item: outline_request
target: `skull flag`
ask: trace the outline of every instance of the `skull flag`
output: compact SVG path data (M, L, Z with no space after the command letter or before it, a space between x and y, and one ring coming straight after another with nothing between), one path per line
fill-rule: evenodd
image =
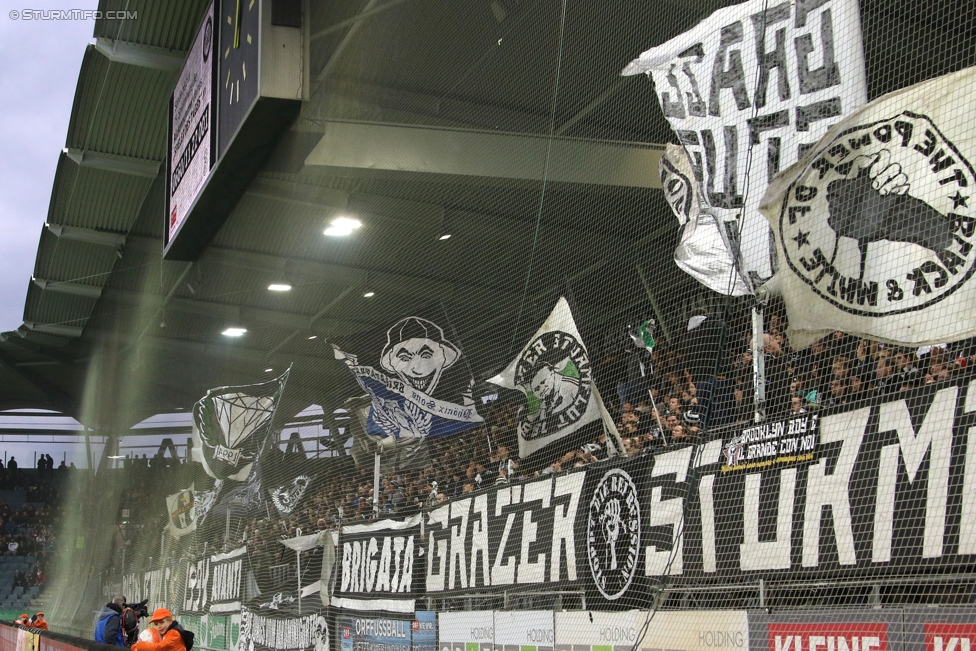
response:
M272 424L275 411L289 374L290 370L268 382L253 385L212 388L193 408L193 458L201 463L209 476L219 480L245 481L250 474L254 462L263 447Z
M447 338L442 327L430 320L419 316L408 316L397 321L382 335L368 337L352 344L364 351L379 351L358 355L347 352L334 345L336 359L342 361L353 374L357 382L370 397L370 408L365 430L368 435L397 442L441 437L458 433L481 424L483 420L476 411L470 392L473 380L465 364L461 363L462 352L458 346Z

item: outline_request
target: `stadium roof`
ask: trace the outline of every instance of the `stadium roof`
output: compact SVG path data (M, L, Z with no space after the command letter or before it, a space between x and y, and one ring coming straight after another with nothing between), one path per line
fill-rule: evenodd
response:
M340 399L357 391L350 375L333 357L326 340L389 324L419 304L442 301L478 375L506 363L517 324L519 337L534 330L561 292L572 291L586 331L596 334L627 316L657 309L653 293L691 291L691 284L655 288L655 269L668 266L678 228L657 187L657 157L672 135L646 78L618 76L623 66L643 50L682 32L726 2L663 2L669 20L655 20L647 4L627 0L569 5L525 0L452 5L425 0L311 4L309 100L202 257L194 263L161 261L167 107L178 70L207 6L202 0L105 0L99 8L138 11L138 21L98 21L81 69L66 144L59 163L20 330L0 335L0 408L49 407L78 417L94 428L113 421L110 415L89 408L97 392L129 394L125 426L160 411L189 406L211 386L251 383L294 362L296 373L288 392L290 414L312 402ZM871 96L972 63L927 57L948 36L972 34L974 26L954 19L948 5L923 19L907 9L919 3L861 2ZM322 237L323 226L341 214L355 215L365 227L347 242ZM248 328L248 335L233 343L219 333L231 324ZM272 282L287 282L295 288L284 295L266 291ZM666 328L677 323L678 315L659 315ZM883 65L898 74L874 75Z

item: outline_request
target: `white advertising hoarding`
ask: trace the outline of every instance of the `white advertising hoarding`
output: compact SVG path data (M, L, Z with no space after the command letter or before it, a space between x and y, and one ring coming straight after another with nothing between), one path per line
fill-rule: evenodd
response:
M458 612L443 612L438 615L438 641L440 651L492 651L494 642L494 611L462 611Z

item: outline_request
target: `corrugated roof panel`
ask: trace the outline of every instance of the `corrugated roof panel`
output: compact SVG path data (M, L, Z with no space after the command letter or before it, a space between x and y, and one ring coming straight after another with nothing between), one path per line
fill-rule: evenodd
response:
M93 45L89 45L84 53L73 102L66 140L66 147L84 148L85 138L95 111L99 108L98 100L103 82L110 63L108 59L98 52Z
M140 159L161 161L165 154L168 101L175 78L175 73L111 62L91 45L85 51L66 141L66 147L87 151L107 153Z
M59 281L67 281L96 286L102 286L107 279L117 259L116 251L110 247L56 238L52 238L53 242L47 245L42 244L39 250L33 276L40 278Z
M38 324L53 324L80 327L84 327L95 303L95 299L54 292L50 289L44 290L32 283L28 293L24 315L25 322L34 322Z
M68 225L126 233L135 221L152 180L147 178L123 174L87 167L79 167L69 159L63 156L59 163L48 218L49 223Z
M122 10L137 12L139 18L128 20L96 20L94 38L108 38L172 50L187 51L190 46L206 7L210 4L209 0L101 0L98 5L101 11Z

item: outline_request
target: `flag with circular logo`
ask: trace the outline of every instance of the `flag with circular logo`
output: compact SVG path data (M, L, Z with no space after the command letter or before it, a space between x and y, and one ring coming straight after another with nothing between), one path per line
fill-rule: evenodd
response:
M970 280L976 267L976 200L972 197L976 182L976 131L972 124L970 107L976 92L976 68L970 68L885 95L856 111L828 131L803 160L773 179L761 205L775 235L781 265L772 287L782 293L788 313L792 346L802 348L835 329L863 337L912 346L935 344L976 335L976 322L971 317L976 301L976 285Z
M561 297L549 317L512 362L500 373L488 381L494 384L522 391L528 399L518 427L519 455L525 457L554 442L572 434L587 424L601 418L601 404L593 381L590 360L566 299Z

